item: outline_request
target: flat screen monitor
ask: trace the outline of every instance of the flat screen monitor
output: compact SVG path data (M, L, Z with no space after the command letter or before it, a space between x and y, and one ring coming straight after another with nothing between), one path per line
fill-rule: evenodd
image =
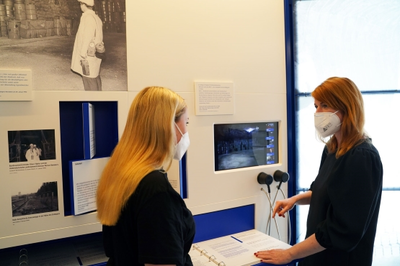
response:
M214 151L215 171L219 171L264 165L278 164L279 155L278 122L258 122L256 123L245 123L223 124L214 124Z

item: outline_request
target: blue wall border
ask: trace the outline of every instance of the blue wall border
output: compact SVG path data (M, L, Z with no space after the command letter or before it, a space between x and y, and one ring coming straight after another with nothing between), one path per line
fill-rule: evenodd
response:
M285 39L286 72L287 102L287 132L288 140L287 138L288 148L288 172L291 177L288 183L288 198L296 194L297 182L297 172L296 159L297 155L296 144L296 128L295 121L297 106L295 91L294 58L294 38L293 31L294 33L293 20L293 4L295 0L284 0L284 17ZM290 213L292 219L290 225L291 235L290 244L296 244L297 229L296 225L297 221L296 216L297 218L296 207Z
M194 219L196 224L196 233L194 243L228 235L238 233L244 231L250 230L255 228L255 204L250 204L252 205L248 205L212 212L198 215L194 215Z

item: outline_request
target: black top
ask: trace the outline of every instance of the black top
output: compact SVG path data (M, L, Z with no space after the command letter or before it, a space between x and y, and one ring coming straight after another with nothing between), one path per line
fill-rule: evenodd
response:
M319 172L311 187L312 193L307 223L307 237L315 233L316 238L320 245L326 248L326 250L303 259L299 265L325 265L338 265L342 266L351 265L363 266L372 264L373 249L382 190L383 169L378 151L369 141L365 141L337 159L334 154L328 154L326 147L323 152Z
M121 214L120 218L115 226L103 226L103 236L105 251L106 255L114 260L114 265L144 265L145 263L156 264L175 264L178 266L191 266L192 262L188 253L191 247L195 233L195 226L193 217L191 213L187 208L181 196L173 189L168 180L166 173L158 171L153 171L143 178L136 190L131 196Z

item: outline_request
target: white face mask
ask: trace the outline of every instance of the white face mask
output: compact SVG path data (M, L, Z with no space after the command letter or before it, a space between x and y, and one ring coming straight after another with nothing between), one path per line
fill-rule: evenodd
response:
M180 141L175 146L175 148L174 159L179 160L181 160L183 156L186 152L190 144L190 141L188 132L187 132L184 134L183 135L181 131L175 122L175 125L178 130L182 136Z
M315 127L319 134L324 138L329 136L332 135L338 131L339 131L341 123L339 117L335 114L339 111L334 112L336 113L326 112L319 112L314 114L314 121Z

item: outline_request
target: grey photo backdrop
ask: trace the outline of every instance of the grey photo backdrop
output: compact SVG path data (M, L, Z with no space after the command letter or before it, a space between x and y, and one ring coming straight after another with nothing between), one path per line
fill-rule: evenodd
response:
M70 70L72 51L76 34L82 14L78 0L0 0L0 69L32 69L32 84L34 90L77 91L83 91L82 78ZM106 57L103 61L101 67L102 91L122 91L127 90L126 28L126 17L125 0L94 0L94 10L103 22L103 32L106 51Z

